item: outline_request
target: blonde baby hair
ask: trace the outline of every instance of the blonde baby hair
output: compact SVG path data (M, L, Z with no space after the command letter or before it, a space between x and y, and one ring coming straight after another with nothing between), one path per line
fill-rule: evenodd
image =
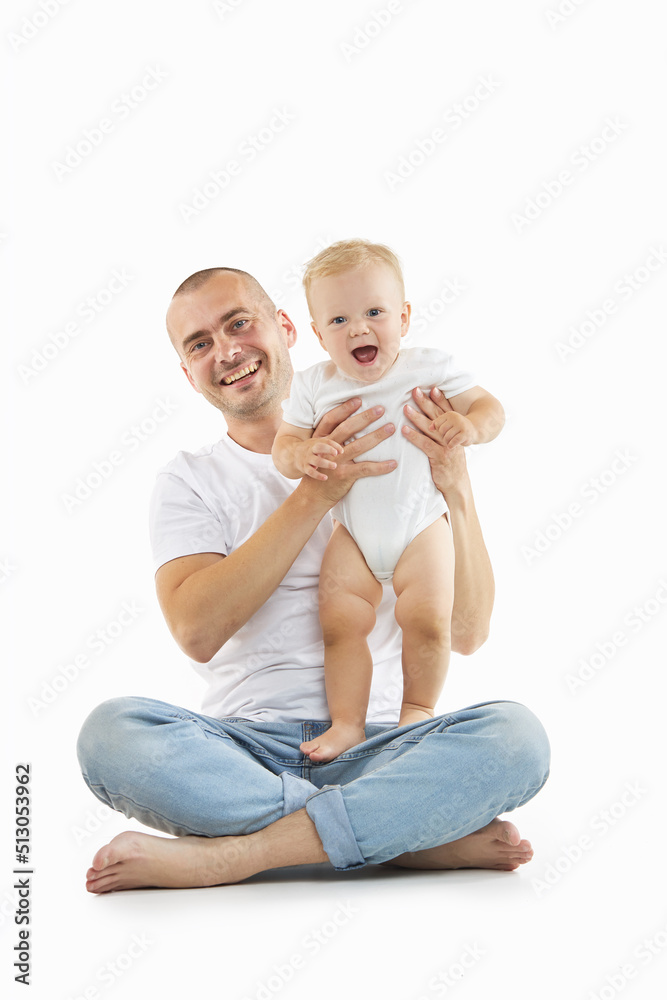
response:
M399 284L402 299L405 297L404 280L399 259L388 246L357 238L337 242L322 250L307 263L303 279L304 288L311 316L313 312L310 296L311 287L314 281L321 278L336 275L355 269L379 263L385 264L391 268Z

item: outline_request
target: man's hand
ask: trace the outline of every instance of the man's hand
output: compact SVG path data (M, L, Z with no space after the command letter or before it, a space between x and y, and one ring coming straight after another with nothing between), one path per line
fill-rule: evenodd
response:
M403 426L403 432L411 442L426 454L430 462L432 478L436 486L446 498L453 491L469 485L468 481L465 454L462 446L444 444L442 433L432 426L442 417L460 416L453 409L440 389L434 388L428 397L419 389L413 390L413 398L419 409L406 405L404 412L408 419L413 423L415 427Z
M396 431L392 422L360 436L355 437L382 416L385 408L378 406L359 413L355 412L361 406L361 398L355 397L329 411L314 430L311 442L322 438L343 446L332 465L336 466L328 473L326 483L320 482L317 486L317 496L331 506L338 502L348 491L356 480L368 476L384 475L394 470L397 464L394 459L381 462L373 461L356 461L359 457ZM307 489L312 488L312 479L303 479L302 484Z

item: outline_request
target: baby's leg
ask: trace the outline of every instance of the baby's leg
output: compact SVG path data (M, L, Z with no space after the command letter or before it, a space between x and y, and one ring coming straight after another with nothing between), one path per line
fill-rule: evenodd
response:
M416 536L403 552L396 567L393 581L397 599L395 611L397 621L402 630L403 669L404 687L399 726L433 717L435 705L443 687L448 667L451 647L451 620L454 591L454 550L451 529L443 516Z
M372 676L372 661L367 639L375 623L375 610L382 599L382 586L372 574L351 535L337 522L325 552L320 575L320 619L323 631L325 680L328 704L332 722L331 727L318 738L302 743L300 749L314 761L328 761L365 739L365 722Z

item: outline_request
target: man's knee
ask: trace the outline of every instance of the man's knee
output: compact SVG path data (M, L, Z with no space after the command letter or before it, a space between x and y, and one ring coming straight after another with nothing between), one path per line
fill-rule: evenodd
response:
M500 744L499 751L511 766L534 771L536 785L543 783L548 775L550 764L550 744L544 727L535 714L523 704L511 701L501 701L488 706L495 718L497 729L496 734Z
M84 722L77 741L77 755L84 776L88 776L99 762L113 760L120 748L127 748L128 730L139 715L141 699L130 697L118 697L106 701L97 706L88 716Z

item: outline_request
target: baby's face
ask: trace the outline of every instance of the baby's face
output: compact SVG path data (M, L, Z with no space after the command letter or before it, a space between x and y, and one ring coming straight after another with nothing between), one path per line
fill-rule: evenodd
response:
M312 326L322 345L338 368L345 374L364 382L376 382L391 368L398 354L401 340L409 328L410 304L403 301L400 286L390 266L379 263L370 266L318 279L311 285L310 296L313 313Z

